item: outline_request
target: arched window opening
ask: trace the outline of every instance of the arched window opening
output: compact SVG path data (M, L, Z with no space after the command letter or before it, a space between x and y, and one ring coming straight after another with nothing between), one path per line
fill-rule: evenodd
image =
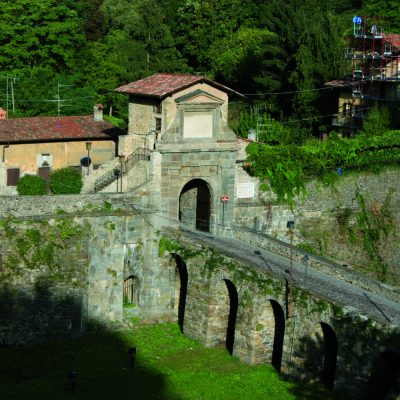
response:
M123 295L123 301L124 307L133 307L138 305L138 278L132 275L130 276L124 280Z
M182 190L179 199L179 220L184 224L195 229L208 232L210 229L211 201L210 191L206 182L200 179L194 179L186 184Z

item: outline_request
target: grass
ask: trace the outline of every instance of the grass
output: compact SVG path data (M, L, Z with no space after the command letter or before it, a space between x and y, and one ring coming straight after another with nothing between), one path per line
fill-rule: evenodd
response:
M150 326L137 327L130 331L121 331L112 333L102 332L90 334L75 340L53 342L29 347L7 348L0 348L0 396L1 400L70 399L118 399L212 400L300 399L329 399L329 395L319 386L301 386L281 380L276 372L270 366L249 366L230 356L225 349L206 349L197 342L182 335L176 324L162 324ZM68 375L70 371L77 371L76 391L72 394ZM137 355L134 368L130 366L128 351L130 347L137 347Z

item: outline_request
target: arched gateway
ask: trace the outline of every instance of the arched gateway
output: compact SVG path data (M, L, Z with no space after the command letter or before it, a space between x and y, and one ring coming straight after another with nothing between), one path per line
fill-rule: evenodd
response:
M182 190L179 199L179 221L188 226L203 231L210 231L211 202L211 196L210 191L206 182L200 179L194 179L187 183Z
M163 223L170 224L182 222L196 229L213 233L218 233L230 227L233 217L233 208L237 147L235 134L228 126L228 95L243 96L226 87L201 76L177 74L156 74L116 89L118 92L129 93L129 125L127 138L122 142L134 147L147 147L151 152L151 170L152 184L155 189L153 204L165 214ZM221 198L230 200L222 202Z

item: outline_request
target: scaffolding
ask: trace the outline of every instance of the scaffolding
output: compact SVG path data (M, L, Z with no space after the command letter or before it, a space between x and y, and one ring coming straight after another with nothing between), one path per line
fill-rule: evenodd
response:
M399 66L400 58L400 34L386 34L384 30L384 19L379 17L355 16L353 20L353 31L351 39L351 46L346 49L346 59L351 60L351 76L347 78L351 91L351 97L339 99L339 113L332 124L349 128L351 134L362 126L362 122L368 114L368 110L378 101L387 102L399 100L396 96L397 86L400 82Z

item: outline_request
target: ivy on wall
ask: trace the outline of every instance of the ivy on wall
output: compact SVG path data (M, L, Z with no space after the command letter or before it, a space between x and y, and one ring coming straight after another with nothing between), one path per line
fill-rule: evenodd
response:
M0 220L1 251L2 255L1 260L0 283L8 280L23 275L26 270L44 272L49 280L58 281L71 281L70 283L77 284L77 282L70 280L78 273L70 266L65 266L65 258L60 258L60 253L64 251L70 253L70 248L73 247L75 252L82 244L81 239L87 234L90 229L89 225L83 225L76 222L71 218L58 218L52 221L45 220L35 221L24 221L13 218Z
M323 256L335 256L329 253L332 249L332 246L328 246L328 243L341 243L346 247L349 254L348 258L351 264L357 265L360 261L357 261L355 254L360 254L369 261L363 267L372 272L381 282L387 282L389 278L389 266L384 257L383 249L387 250L387 246L391 239L390 236L394 231L394 216L392 210L392 200L396 189L390 188L383 202L372 202L363 195L357 186L354 194L358 205L357 209L352 209L347 207L336 211L336 216L335 226L324 224L319 220L303 224L301 231L302 236L309 240L311 243L303 244L298 246L309 252ZM344 253L342 245L342 250L338 258L343 257ZM392 279L391 283L396 284Z
M246 169L251 175L259 177L263 182L261 190L271 190L277 195L277 201L293 204L294 198L306 192L306 183L311 179L317 178L327 185L334 183L339 177L338 169L340 168L344 171L369 170L377 173L383 166L399 164L400 160L400 131L389 131L377 136L369 136L361 134L354 139L342 138L333 135L327 141L309 140L306 144L299 146L290 144L273 146L262 143L252 143L248 145L246 150L248 155Z
M240 290L240 302L243 304L253 301L255 291L260 292L262 296L284 299L288 300L288 296L287 289L283 280L259 272L256 268L243 264L209 248L203 247L198 250L194 250L180 240L176 240L163 236L160 241L159 248L159 257L164 256L166 251L179 254L185 262L192 259L197 258L195 262L196 266L194 270L198 272L201 277L209 281L217 275L226 274L226 279L231 279L233 284ZM332 310L332 314L339 314L340 307L320 299L314 297L306 290L295 287L293 290L293 301L299 309L308 313L323 313Z

